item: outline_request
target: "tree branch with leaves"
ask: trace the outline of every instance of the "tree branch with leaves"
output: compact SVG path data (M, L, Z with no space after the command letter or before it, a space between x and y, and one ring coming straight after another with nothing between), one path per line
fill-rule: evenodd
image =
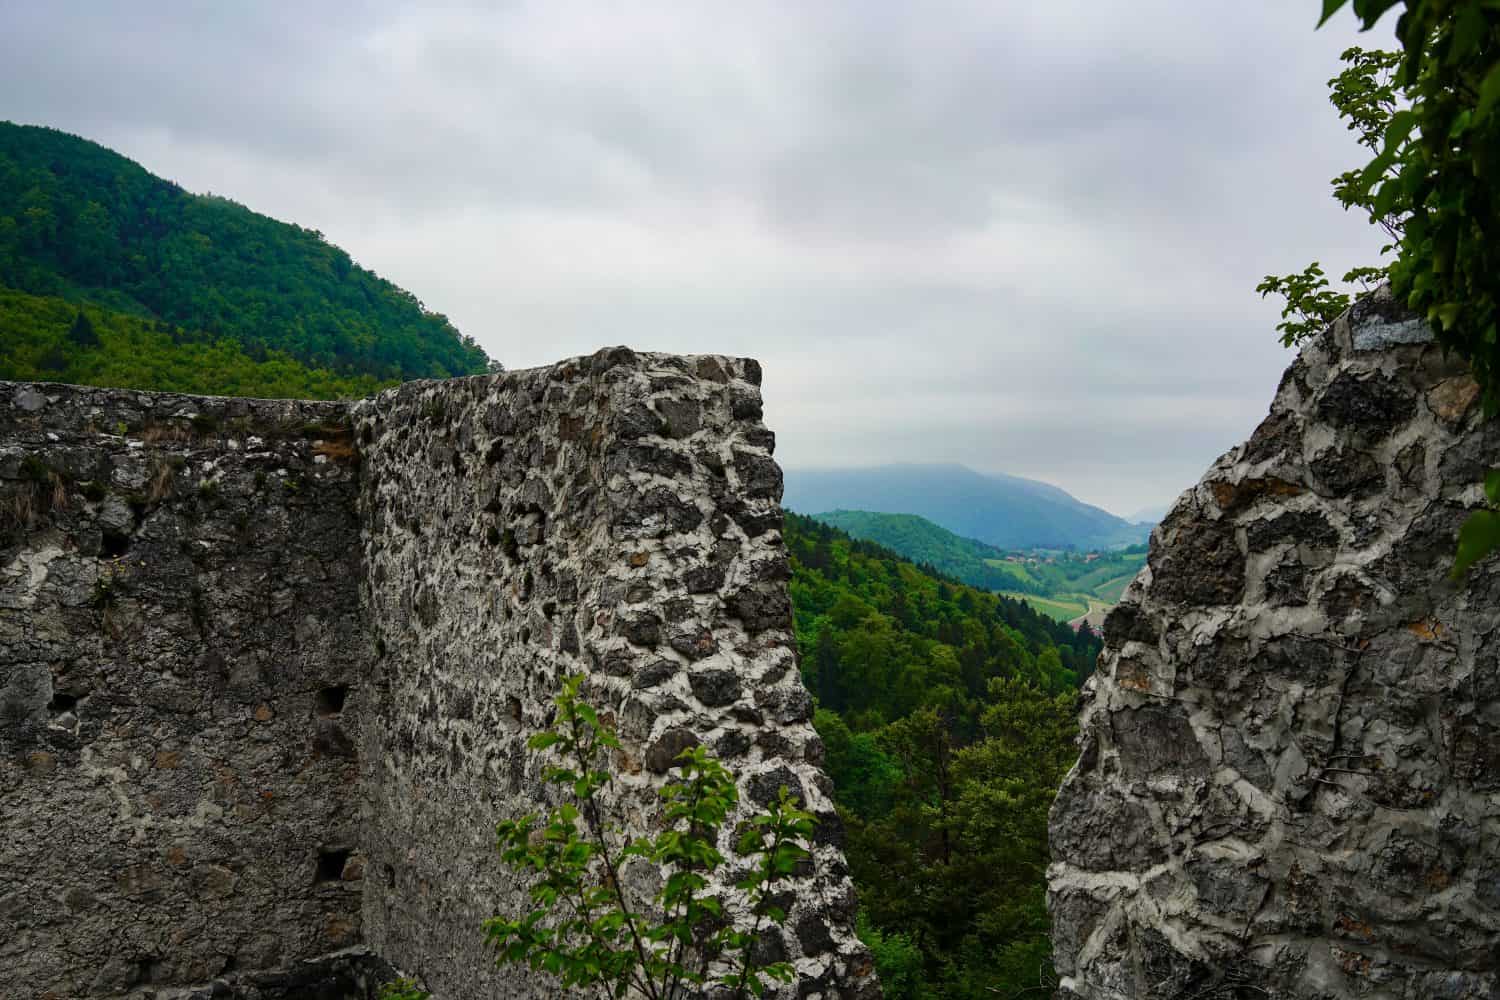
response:
M788 982L794 973L788 962L759 963L755 946L761 933L787 916L772 903L772 893L807 857L815 820L782 787L777 798L743 824L734 849L752 864L733 885L742 906L737 908L713 890L713 875L728 864L718 846L721 832L740 801L733 776L701 746L684 750L677 758L676 775L659 790L665 828L653 837L630 837L605 822L600 800L613 797L614 778L606 760L621 744L581 695L582 675L565 679L552 728L530 738L530 748L552 755L542 779L562 790L565 800L544 819L534 813L498 824L497 841L503 862L534 880L528 890L531 908L516 918L497 916L485 922L486 939L496 948L499 964L522 964L553 976L567 989L601 988L612 998L672 1000L715 983L735 999L763 995L771 982ZM639 861L665 874L660 887L649 900L633 899L624 868Z
M1368 32L1389 12L1400 11L1395 23L1396 53L1351 48L1342 55L1347 68L1330 82L1330 100L1372 158L1333 180L1335 197L1347 208L1360 209L1391 238L1380 254L1395 254L1388 264L1352 269L1343 280L1371 285L1389 280L1393 296L1429 324L1440 346L1468 362L1480 389L1486 417L1500 413L1500 202L1500 4L1492 0L1323 0L1321 25L1348 6ZM1256 288L1263 295L1281 294L1285 301L1279 328L1288 347L1320 331L1350 305L1350 295L1332 288L1316 262L1295 275L1267 276ZM1500 473L1492 472L1485 482L1489 508L1473 513L1460 532L1455 576L1500 546Z

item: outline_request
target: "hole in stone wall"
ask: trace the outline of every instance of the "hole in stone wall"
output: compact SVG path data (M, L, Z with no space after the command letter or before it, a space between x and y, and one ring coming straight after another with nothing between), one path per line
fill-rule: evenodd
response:
M315 884L341 881L343 870L352 851L348 847L338 849L321 849L318 857L315 878Z
M522 721L522 708L520 700L515 696L510 696L507 700L507 709L512 720L518 724Z
M394 888L396 883L396 875L394 867L389 864L384 864L383 869L386 886L389 888Z
M67 712L75 712L79 700L78 696L57 691L49 703L49 709L55 716Z
M325 717L336 716L342 712L349 688L343 684L320 689L316 696L316 704L318 715Z
M153 956L139 959L137 961L137 967L135 985L151 984L159 981L163 963L161 959Z
M127 553L132 542L130 534L106 531L102 535L101 552L107 558L117 558Z

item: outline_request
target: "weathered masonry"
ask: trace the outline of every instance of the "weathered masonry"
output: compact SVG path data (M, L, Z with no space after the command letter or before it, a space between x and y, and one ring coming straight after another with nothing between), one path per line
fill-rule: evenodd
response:
M787 893L788 925L760 943L765 955L790 959L800 974L788 997L879 997L868 955L852 933L854 902L807 695L796 669L773 437L760 422L759 367L753 360L638 354L620 348L541 369L435 383L411 383L355 404L261 401L0 382L0 964L6 997L360 997L393 967L420 978L439 1000L555 995L545 978L494 968L479 923L522 899L492 849L496 820L547 804L525 737L544 724L560 677L584 671L591 700L613 716L625 746L615 818L640 830L652 824L654 795L675 752L698 741L712 747L738 775L746 811L786 784L824 818L812 866Z
M1449 578L1458 526L1481 501L1483 474L1500 463L1500 432L1481 415L1476 383L1432 343L1429 331L1378 296L1360 304L1304 350L1285 375L1266 421L1178 501L1153 536L1147 565L1106 623L1106 648L1082 720L1083 754L1052 810L1050 895L1061 996L1088 1000L1222 998L1476 1000L1500 996L1500 567L1491 559L1458 583Z

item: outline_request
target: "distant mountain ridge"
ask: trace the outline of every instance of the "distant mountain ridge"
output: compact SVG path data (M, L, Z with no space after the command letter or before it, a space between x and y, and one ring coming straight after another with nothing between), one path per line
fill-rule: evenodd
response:
M191 193L101 145L54 129L0 121L0 285L31 296L0 316L0 329L12 343L30 337L29 352L0 376L23 377L28 364L71 377L91 377L110 365L81 364L82 355L97 345L85 334L66 342L41 315L54 313L59 302L96 307L96 317L123 331L133 317L150 329L131 328L137 344L160 333L164 350L183 342L234 345L236 370L270 361L295 364L361 385L416 378L442 378L486 371L485 353L440 314L427 310L414 295L364 268L314 230L272 219L225 198ZM150 367L139 364L131 380L150 379ZM119 351L123 335L102 345Z
M1153 525L1160 522L1165 516L1170 506L1166 504L1150 506L1139 509L1126 517L1131 523L1144 523Z
M1081 501L1054 485L1020 477L982 474L959 464L897 464L847 469L787 469L784 505L800 513L815 515L840 509L918 515L957 535L1003 549L1060 548L1099 549L1142 542L1149 534L1148 529Z

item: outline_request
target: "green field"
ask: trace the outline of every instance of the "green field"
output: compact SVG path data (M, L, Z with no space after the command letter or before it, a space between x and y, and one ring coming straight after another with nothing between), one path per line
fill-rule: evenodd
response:
M1028 603L1037 611L1059 621L1068 621L1086 613L1088 606L1085 595L1057 595L1050 597L1041 597L1020 592L1000 592L1005 596Z
M1004 559L985 559L985 563L993 568L1006 571L1014 576L1025 584L1043 585L1043 581L1034 574L1027 565L1021 562Z
M1094 588L1094 593L1106 602L1112 604L1118 602L1124 590L1137 575L1137 571L1132 571L1101 584Z
M969 585L1025 602L1047 617L1065 623L1088 613L1091 608L1111 609L1146 560L1146 545L1090 552L1073 549L1039 549L1012 552L959 536L916 515L857 511L832 511L817 515L817 519L861 539L883 545L909 559L933 567Z

